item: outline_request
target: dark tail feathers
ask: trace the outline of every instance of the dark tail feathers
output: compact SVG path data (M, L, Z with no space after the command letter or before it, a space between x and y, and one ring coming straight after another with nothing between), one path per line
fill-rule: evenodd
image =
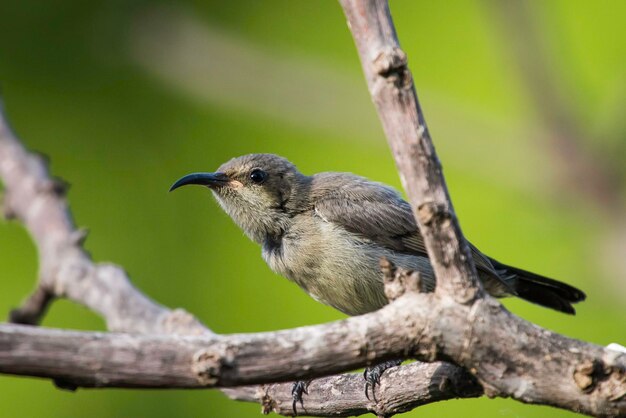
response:
M572 304L585 300L586 296L584 292L570 285L530 272L503 264L492 259L492 263L500 276L515 290L517 296L531 302L569 314L575 315L575 310Z

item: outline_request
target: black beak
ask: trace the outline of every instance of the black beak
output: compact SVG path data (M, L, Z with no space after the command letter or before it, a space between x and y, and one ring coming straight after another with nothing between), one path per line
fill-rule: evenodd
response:
M230 181L230 179L226 174L219 172L214 173L193 173L185 176L176 181L169 189L170 192L180 187L191 184L207 186L211 188L214 188L227 185Z

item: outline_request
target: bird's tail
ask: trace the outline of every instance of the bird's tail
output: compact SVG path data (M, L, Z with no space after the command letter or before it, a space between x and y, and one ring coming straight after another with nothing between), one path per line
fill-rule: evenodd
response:
M572 304L585 300L586 296L584 292L574 287L562 282L517 268L502 264L492 259L491 261L498 273L516 293L516 296L536 304L554 309L561 312L574 315L575 310Z

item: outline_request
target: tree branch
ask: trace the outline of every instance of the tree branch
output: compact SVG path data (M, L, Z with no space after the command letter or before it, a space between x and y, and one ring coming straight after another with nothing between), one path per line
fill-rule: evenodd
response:
M406 191L437 278L437 292L445 293L460 303L470 303L482 295L482 287L478 279L469 248L463 236L451 203L439 160L436 154L416 93L411 73L407 65L407 56L400 48L388 5L387 0L340 0L359 53L368 86L398 167L403 185Z
M427 361L452 359L474 374L489 396L511 397L526 402L546 404L599 416L615 416L626 412L626 354L561 336L542 329L507 312L492 298L479 299L471 306L459 304L436 294L415 293L420 286L413 281L417 276L397 272L393 279L407 281L403 287L409 290L393 302L376 312L332 323L278 332L207 337L145 336L81 333L0 326L0 372L60 378L64 383L76 386L164 387L148 386L146 382L166 382L169 388L184 382L186 386L195 377L197 387L230 386L310 378L355 368L377 361L408 356ZM134 364L138 365L137 376L127 377ZM171 369L182 374L173 378ZM387 285L397 291L396 282Z
M17 324L36 325L41 321L47 310L54 298L54 295L47 289L43 286L39 285L35 290L23 303L21 307L12 310L9 315L9 322Z
M421 405L457 397L462 398L477 397L483 395L482 387L464 370L448 363L417 363L391 368L382 375L380 385L377 389L376 400L366 398L363 388L363 378L361 374L348 374L315 379L309 385L303 409L298 411L300 415L323 416L337 416L339 411L342 416L352 416L371 413L381 417L386 417L411 410ZM261 402L264 413L274 412L284 415L292 415L292 384L285 383L222 390L227 395L234 400Z
M419 333L414 327L405 327L403 332L397 331L399 321L407 321L406 307L415 304L412 293L407 295L375 313L326 324L274 332L217 336L171 336L67 331L16 325L0 325L0 372L4 373L56 378L77 387L110 387L185 388L220 387L307 379L356 368L374 362L411 355L413 346L419 346Z
M28 153L10 131L5 121L0 119L0 175L6 187L5 212L21 219L37 243L41 259L40 286L20 312L33 323L42 315L52 295L70 298L103 315L109 329L148 335L84 333L0 325L0 372L55 378L64 386L183 387L217 387L304 379L352 369L385 359L414 357L429 362L440 360L453 362L471 373L489 396L511 397L524 402L545 404L598 416L622 416L626 414L626 354L555 334L514 316L483 292L449 199L439 164L422 115L403 52L399 48L386 1L341 0L362 58L369 86L393 150L438 278L437 292L429 294L419 293L419 275L387 269L386 292L394 301L377 312L332 323L277 332L223 336L215 335L189 314L160 306L133 287L124 271L115 265L93 263L80 245L85 235L75 230L59 182L52 181L42 160ZM337 416L352 413L348 406L331 398L313 407L322 409L329 404ZM398 410L420 402L416 393L404 398ZM250 397L251 388L238 388L231 396ZM414 372L418 365L403 367L388 376ZM331 377L326 383L352 382L353 377ZM383 402L394 406L393 390ZM441 389L443 397L458 394ZM441 365L461 373L454 365ZM375 410L365 402L362 409ZM426 382L437 383L433 375Z
M11 131L0 104L0 176L5 186L3 203L5 215L9 218L16 218L23 223L37 246L40 263L39 281L38 286L22 307L11 312L11 320L18 323L37 324L53 297L64 297L82 304L101 315L106 320L108 329L115 331L150 333L169 333L175 328L175 333L188 334L212 333L209 329L201 325L195 318L181 310L171 311L151 300L133 286L123 269L113 264L94 264L82 246L86 233L75 226L65 199L66 185L62 181L54 179L49 174L46 162L41 156L29 153Z
M500 337L513 340L513 346L521 342L517 333L524 329L521 335L528 336L533 332L526 323L515 319L508 323L512 316L482 291L470 253L453 210L441 168L428 131L407 64L406 54L400 49L387 0L340 0L359 53L370 93L375 104L421 232L437 278L437 293L452 297L457 303L474 305L467 317L470 323L483 316L475 312L485 299L492 306L491 313L484 312L491 319L499 316L502 321L494 325L492 336L483 335L486 340L476 339L478 329L472 324L467 341L469 357L463 353L451 354L452 359L474 373L490 395L505 393L523 401L556 405L555 401L562 396L545 387L538 391L534 391L540 384L537 358L523 360L524 355L515 357L514 363L494 374L492 370L482 368L487 357L479 355L480 349L471 343L488 341L491 347L484 349L502 360L517 352L513 347L499 351L494 337L502 328L511 332ZM558 344L558 338L551 338L531 347L523 347L536 353L550 351L549 344ZM569 371L579 377L579 368L589 370L589 364L596 364L597 359L580 358L577 368ZM616 382L624 381L623 357L616 371ZM569 408L580 411L590 406L567 402ZM626 390L623 383L619 390L606 398L611 400L613 396L624 396ZM518 368L518 372L513 372L510 380L505 377L508 367ZM608 413L593 408L586 413ZM587 390L580 383L577 379L578 389ZM442 346L449 347L452 342L447 340ZM573 386L571 394L573 400L576 390ZM553 370L560 373L564 370Z

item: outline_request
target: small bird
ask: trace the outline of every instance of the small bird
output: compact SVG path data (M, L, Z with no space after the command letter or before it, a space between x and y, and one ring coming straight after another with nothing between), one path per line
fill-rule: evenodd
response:
M396 266L420 272L427 290L434 290L435 277L419 230L409 204L391 187L348 173L325 172L309 176L301 174L291 162L274 154L251 154L235 158L220 166L217 172L188 174L174 183L170 191L185 185L195 184L209 187L220 205L249 238L261 245L263 258L272 270L296 283L313 298L349 315L358 315L376 310L388 303L384 293L380 261L384 256ZM569 314L576 313L572 304L586 299L583 292L567 284L503 264L485 255L469 243L479 276L487 292L496 297L517 296L528 301Z
M325 172L309 176L303 174L287 159L271 154L250 154L235 158L223 164L213 173L194 173L183 177L173 184L169 191L191 184L206 186L211 189L219 204L249 238L261 245L263 258L272 270L297 284L314 299L331 306L348 315L359 315L376 310L388 303L384 292L380 261L383 256L398 267L419 272L427 291L435 288L435 277L423 240L409 204L393 188L350 173ZM569 314L576 313L572 304L586 299L583 292L567 284L500 263L469 244L479 277L486 291L496 297L517 296L528 301Z

